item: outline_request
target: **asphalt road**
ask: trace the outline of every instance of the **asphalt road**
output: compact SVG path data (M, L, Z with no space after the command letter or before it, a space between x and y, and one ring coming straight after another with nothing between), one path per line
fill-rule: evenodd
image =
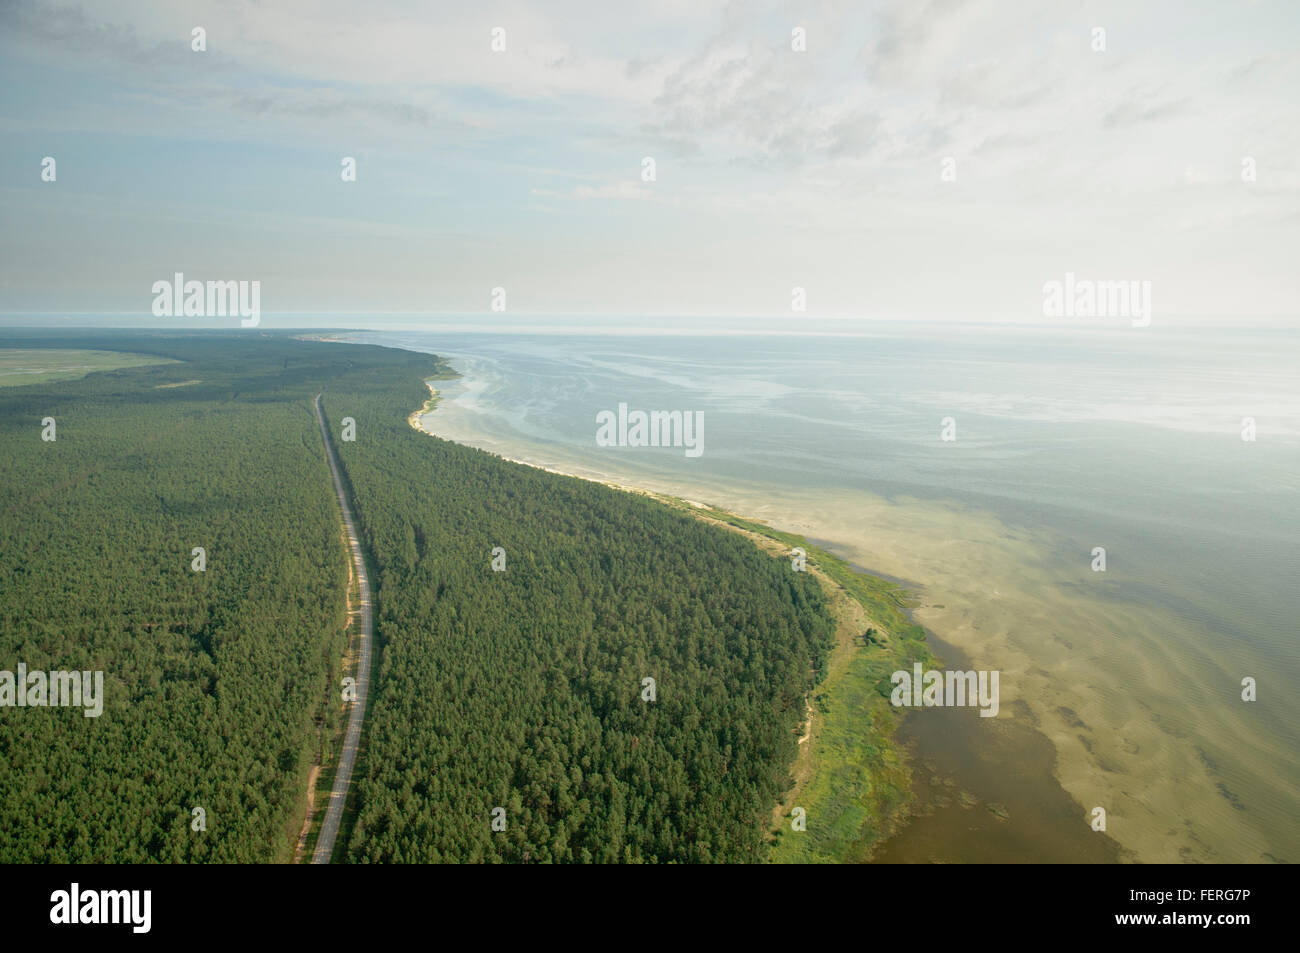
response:
M366 709L371 661L372 629L371 591L353 514L340 474L339 462L322 413L321 398L319 393L315 400L315 408L342 513L355 573L359 581L361 624L359 634L359 654L356 672L356 698L351 707L348 724L329 802L312 858L312 864L329 864L340 825L361 735L362 725Z

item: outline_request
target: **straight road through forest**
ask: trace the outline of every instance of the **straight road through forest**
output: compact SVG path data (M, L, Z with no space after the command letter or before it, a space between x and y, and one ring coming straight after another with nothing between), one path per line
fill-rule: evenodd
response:
M350 711L349 720L329 802L312 858L312 864L329 864L341 821L360 738L366 708L371 657L372 621L370 587L352 510L341 477L338 459L323 416L320 393L315 397L315 409L341 510L356 575L359 581L361 625L358 633L359 650L356 674L356 696Z

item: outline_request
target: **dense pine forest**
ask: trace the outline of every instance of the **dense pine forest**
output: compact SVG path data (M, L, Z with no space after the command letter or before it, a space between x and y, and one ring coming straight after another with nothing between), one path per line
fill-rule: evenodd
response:
M104 714L86 719L79 708L0 709L0 860L41 862L266 861L286 859L291 830L300 823L314 714L321 708L341 646L347 573L335 501L309 401L320 381L346 367L338 354L295 342L258 338L86 334L42 337L46 346L88 347L160 354L185 362L93 374L80 380L0 389L0 667L104 670ZM5 347L33 347L32 338L6 331L0 341ZM45 417L55 420L54 441L40 439ZM194 547L205 549L205 571L194 571ZM203 809L206 831L193 831L195 807Z
M786 785L805 694L831 643L831 621L817 583L739 537L648 500L592 483L524 467L410 430L404 413L427 396L420 381L394 377L392 390L368 393L327 390L329 417L357 419L357 441L339 444L371 550L380 568L378 634L383 651L359 785L361 807L348 858L359 861L731 861L759 859L766 813ZM644 678L654 678L656 701L643 701ZM495 807L504 807L504 832L490 826ZM505 571L492 570L493 549L504 549Z
M356 862L747 861L763 859L766 816L786 786L805 694L818 677L831 641L831 617L817 583L737 536L644 498L511 463L413 431L406 418L428 395L422 380L446 370L434 357L375 347L306 341L278 334L3 333L0 347L68 347L152 354L179 361L0 391L0 668L103 669L107 699L102 717L84 718L80 709L0 709L0 861L274 861L288 859L302 816L306 771L321 741L314 720L336 718L347 572L337 510L311 403L321 391L373 570L379 655L354 790L355 820L335 857ZM192 548L206 548L206 571L192 570ZM55 442L39 437L46 416L58 422ZM192 830L194 807L205 808L207 831ZM355 420L355 440L342 439L344 417Z

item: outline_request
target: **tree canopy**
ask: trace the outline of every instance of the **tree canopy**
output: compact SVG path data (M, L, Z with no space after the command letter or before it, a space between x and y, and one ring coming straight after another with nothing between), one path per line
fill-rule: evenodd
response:
M82 347L152 353L182 361L0 391L0 668L103 669L107 688L104 715L88 720L79 709L0 709L0 861L284 861L297 831L317 720L338 700L347 568L332 487L311 405L319 390L342 461L375 585L378 654L355 788L357 815L340 855L353 862L746 861L762 859L766 816L786 786L805 694L818 677L831 641L831 616L817 582L728 532L636 495L530 468L414 431L406 418L427 396L422 380L446 369L435 357L370 346L313 342L270 333L5 335L0 346ZM44 417L57 420L57 440L39 439ZM191 830L192 808L205 808L208 830ZM356 420L356 441L340 440L343 417ZM206 548L206 571L192 570L192 547ZM495 547L505 550L505 571L491 568Z

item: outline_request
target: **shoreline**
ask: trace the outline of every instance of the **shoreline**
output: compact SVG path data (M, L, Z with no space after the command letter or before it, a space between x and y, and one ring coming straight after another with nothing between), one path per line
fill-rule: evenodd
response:
M1260 723L1269 713L1263 707L1240 705L1224 688L1226 674L1268 668L1272 661L1243 639L1226 639L1213 617L1182 612L1160 600L1127 599L1115 580L1096 575L1077 558L1078 532L1047 522L1009 522L992 509L946 497L877 491L858 485L806 486L766 481L756 471L724 477L618 456L596 459L575 444L531 438L498 420L492 402L483 405L472 362L465 402L457 385L443 392L452 400L421 429L509 461L618 488L694 501L716 500L721 508L823 543L835 556L878 578L900 582L919 597L913 619L970 660L969 668L1001 671L1001 717L987 720L973 742L986 747L1017 735L1025 756L1003 758L1003 767L1041 795L1037 802L1024 798L1014 820L988 836L1003 841L1000 859L1069 862L1092 853L1097 840L1118 844L1118 860L1149 863L1286 862L1300 849L1292 817L1293 793L1286 770L1295 760L1285 734ZM929 727L944 720L942 715L910 720L928 727L917 742L937 752L937 764L952 760L994 792L1001 780ZM1100 839L1092 829L1089 814L1102 805L1110 823ZM970 725L952 721L951 730L971 733ZM988 848L974 844L971 853L988 857ZM948 796L930 784L939 801Z
M1083 802L1063 784L1054 739L1022 701L1012 698L1002 703L1007 719L953 719L951 709L925 709L940 714L920 731L909 727L908 709L888 708L895 717L885 722L879 713L860 709L856 725L839 724L834 757L818 751L818 726L825 721L815 710L812 732L790 769L796 772L805 758L814 758L813 770L836 776L842 788L844 774L853 770L860 772L859 794L874 789L877 772L892 779L895 789L910 763L924 768L907 787L903 800L882 806L891 825L868 844L844 845L836 860L866 862L883 853L891 862L930 862L962 858L956 844L966 843L980 821L995 818L1001 829L985 830L996 842L994 862L1022 862L1026 845L1011 849L1019 826L1005 824L1010 795L984 796L978 792L996 790L998 778L989 776L985 764L1001 740L1003 770L1013 763L1004 739L1013 736L1034 755L1015 763L1025 790L1033 792L1034 803L1022 799L1024 814L1033 814L1039 803L1050 803L1057 827L1030 822L1047 846L1028 851L1039 862L1057 862L1077 856L1108 863L1134 854L1107 834L1099 838L1086 824ZM873 570L855 547L826 543L826 534L811 531L827 524L823 513L795 517L788 502L763 497L749 506L705 504L707 487L650 488L589 467L557 465L437 433L422 420L442 397L429 380L428 410L409 415L410 426L425 434L476 448L509 462L650 497L666 505L687 509L707 519L719 515L763 527L761 538L798 537L814 562L813 549L862 579L910 592L912 603L901 607L904 625L914 625L968 667L980 667L967 648L935 632L927 622L937 606L928 586L912 581L912 574ZM854 744L879 755L873 765L843 763L858 756ZM833 804L844 800L843 789L823 794ZM858 691L854 703L869 707L874 699ZM980 805L988 807L988 816L970 823ZM881 752L874 751L882 738L890 739ZM955 815L946 809L957 803L963 810ZM738 491L736 495L752 499L752 491ZM815 694L828 694L824 682ZM942 718L943 730L932 731ZM962 741L953 751L953 738ZM989 721L1014 723L994 726Z
M912 617L908 594L893 597L904 624L886 624L879 606L844 584L846 571L865 585L905 593L896 581L863 571L811 540L711 504L618 481L606 475L573 472L484 449L502 460L556 475L586 480L619 491L638 494L740 535L771 556L786 558L792 540L807 548L808 571L818 579L836 625L836 641L827 660L827 675L809 694L794 759L789 765L793 785L771 806L765 841L769 846L768 863L817 862L867 862L913 820L930 812L914 790L912 774L913 746L895 738L909 711L895 708L875 690L880 674L920 659L935 661L921 641L929 634ZM838 824L834 803L845 795L841 775L851 776L856 782L847 793L856 805L857 826L830 845L808 846L807 833L791 838L788 827L794 807L805 807L810 818L830 817ZM445 440L422 421L436 407L441 395L429 377L424 382L431 393L420 409L408 415L408 424L419 433ZM819 742L828 734L839 744L836 751L823 750ZM845 752L842 741L850 730L858 743ZM875 633L874 640L861 633Z
M616 489L660 499L678 500L700 510L722 508L685 498L663 494L645 487L621 483L608 476L594 476L573 472L480 448L476 448L509 462L557 475L581 479ZM432 382L443 378L427 378L424 382L430 391L430 396L422 407L408 415L408 424L414 429L427 435L452 442L459 442L423 427L422 418L433 411L440 399L440 392L434 387Z

